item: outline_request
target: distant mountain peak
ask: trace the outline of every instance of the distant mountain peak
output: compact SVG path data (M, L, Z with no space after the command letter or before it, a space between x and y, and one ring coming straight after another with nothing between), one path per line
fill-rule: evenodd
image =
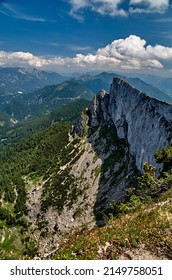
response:
M17 93L18 91L22 91L24 93L32 92L33 91L43 87L47 85L57 84L67 80L67 78L55 72L48 72L44 71L34 68L11 67L6 67L4 68L0 68L0 86L1 94L9 95L9 94L13 95Z

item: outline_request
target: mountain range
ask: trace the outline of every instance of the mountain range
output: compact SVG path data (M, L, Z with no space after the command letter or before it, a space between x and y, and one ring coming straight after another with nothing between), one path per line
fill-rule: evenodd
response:
M1 172L0 179L0 232L2 239L0 246L0 255L2 259L53 259L120 259L140 250L144 254L140 257L145 259L144 253L151 258L170 259L172 255L171 238L171 220L172 152L172 105L156 96L151 97L135 87L137 83L154 91L152 87L137 79L130 78L130 82L113 74L103 73L95 76L88 75L73 79L32 92L19 95L16 100L16 114L13 110L7 114L3 112L1 116L1 134L0 157ZM101 88L111 83L109 92ZM99 92L94 94L100 80ZM17 111L20 106L24 106L23 112ZM33 115L26 119L27 114ZM17 112L21 114L17 119Z
M135 88L138 89L144 93L145 93L151 97L157 98L158 99L172 104L172 98L167 94L163 92L163 86L161 86L161 88L161 90L160 90L154 86L145 82L139 78L130 77L118 74L112 73L108 73L104 72L96 75L85 75L74 79L74 80L90 89L91 90L95 93L96 93L101 89L105 89L108 93L110 86L111 82L115 76L116 77L117 77L124 80ZM164 83L161 80L161 85Z
M17 121L21 121L30 118L38 117L48 113L79 98L83 98L90 101L96 93L102 88L109 91L113 77L118 77L124 80L136 88L150 96L172 104L172 98L167 94L137 78L128 77L117 74L104 72L96 75L85 75L75 78L70 79L53 72L51 73L34 69L12 68L2 68L0 71L0 79L1 83L0 88L0 111L1 111L10 116ZM42 86L46 85L46 87Z
M2 68L1 66L0 71L0 89L1 95L12 95L30 93L28 92L34 91L43 87L43 86L60 83L67 79L67 78L55 72L49 72L43 71L33 68L23 68L19 67L14 68L10 67Z

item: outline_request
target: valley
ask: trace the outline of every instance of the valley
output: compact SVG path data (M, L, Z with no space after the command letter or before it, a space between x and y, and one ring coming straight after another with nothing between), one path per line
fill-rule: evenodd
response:
M24 84L27 84L29 72L35 75L34 90L16 94L9 89L3 92L0 97L1 102L0 109L0 163L1 167L0 182L0 259L132 259L136 257L140 259L170 259L172 255L171 233L172 227L172 209L171 196L172 174L172 103L170 96L137 78L118 75L112 73L90 74L63 80L65 77L51 73L48 81L48 74L29 70ZM26 71L19 69L15 69L15 75L7 76L9 80L12 76L17 85L21 75L26 75ZM44 86L42 79L49 83Z

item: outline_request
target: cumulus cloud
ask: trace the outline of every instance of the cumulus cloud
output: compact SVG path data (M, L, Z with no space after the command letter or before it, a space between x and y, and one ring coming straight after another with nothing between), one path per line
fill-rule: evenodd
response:
M40 68L47 69L51 69L52 66L55 70L56 66L59 71L61 69L57 67L64 66L62 65L67 66L68 62L70 62L73 60L69 58L55 57L49 58L36 56L28 52L10 52L0 51L0 66L7 66L14 67L18 66L29 67L27 66Z
M89 6L89 1L87 0L70 0L71 6L72 4L73 11L76 11L82 8L84 8L88 6Z
M80 53L73 57L61 57L57 56L51 57L44 57L36 56L30 53L22 52L10 52L0 51L0 66L9 66L38 67L42 69L54 70L59 71L67 72L72 71L80 71L81 69L86 71L93 70L102 70L123 71L127 70L140 71L169 71L169 69L172 69L172 48L160 45L150 46L152 45L147 45L145 40L135 35L130 35L128 38L115 40L113 42L102 48L99 48L94 54L90 53L86 54Z
M152 13L156 12L161 13L165 12L168 9L169 5L169 0L130 0L130 6L133 6L128 10L132 13Z
M84 9L89 9L95 12L104 15L117 16L125 16L129 14L136 13L163 13L169 8L169 4L170 0L130 0L128 4L123 0L65 0L71 4L71 8L70 15L74 17L75 19L79 21L84 21L83 17L81 13ZM122 4L126 5L124 10L124 5L122 9Z
M118 15L125 16L126 14L127 13L123 9L119 7L122 2L124 2L124 0L69 0L70 3L72 7L70 14L76 18L81 19L81 15L78 15L77 12L80 11L85 8L91 9L91 10L103 15L107 15L105 14L112 16Z
M47 64L47 60L33 55L34 54L29 53L19 52L8 52L0 51L0 65L3 66L10 65L8 66L25 65L37 67L42 67L46 65Z
M158 69L163 68L162 60L167 60L167 57L172 59L172 54L170 53L168 48L161 46L164 53L160 56L161 50L159 50L160 46L154 46L156 47L149 46L145 47L146 41L135 35L132 35L125 39L115 40L110 44L103 48L98 49L95 55L91 54L85 55L77 55L73 60L77 63L81 63L82 67L87 64L91 64L94 66L102 66L106 68L109 67L109 69L130 69L134 70L151 69Z

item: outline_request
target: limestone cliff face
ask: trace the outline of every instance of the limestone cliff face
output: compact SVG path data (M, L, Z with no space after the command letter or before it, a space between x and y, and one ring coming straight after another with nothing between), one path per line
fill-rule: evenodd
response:
M151 98L134 88L129 84L118 78L114 78L113 82L110 89L110 93L108 94L103 90L94 98L88 114L90 126L95 129L102 123L105 122L111 126L112 135L115 128L119 139L123 139L129 144L129 152L135 159L138 170L142 172L143 162L147 161L151 164L157 167L157 174L160 169L160 165L156 164L154 157L156 151L172 143L172 106L164 102Z
M143 162L147 161L155 166L159 169L154 159L154 153L161 148L165 147L172 142L172 106L158 100L148 97L144 94L134 89L129 85L122 81L118 79L114 79L111 89L109 97L109 102L108 115L110 115L115 126L116 126L118 137L127 139L130 148L130 153L134 156L136 160L136 164L137 168L141 171Z
M158 171L162 168L154 162L154 153L158 150L172 143L172 105L151 98L135 89L119 78L114 78L109 95L103 89L94 97L91 106L83 111L79 119L69 133L69 141L63 150L66 159L63 164L58 167L47 180L34 183L27 179L28 201L27 199L28 216L28 220L32 225L33 238L38 240L39 254L45 258L58 249L58 242L65 239L67 233L75 231L76 229L91 228L97 225L104 225L105 221L104 218L112 209L114 202L120 202L125 198L127 189L134 186L135 179L139 176L142 171L143 162L147 161L151 164L157 167Z

